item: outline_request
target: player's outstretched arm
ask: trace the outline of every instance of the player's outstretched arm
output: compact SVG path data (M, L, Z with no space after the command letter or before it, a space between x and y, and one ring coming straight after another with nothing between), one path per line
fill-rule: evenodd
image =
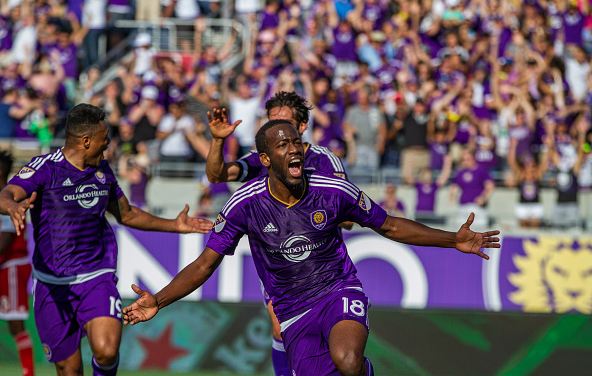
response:
M187 266L175 276L171 282L160 291L154 295L140 289L138 286L132 285L132 289L141 296L137 300L130 305L123 308L123 316L124 324L135 324L149 320L157 314L158 310L163 308L182 298L198 288L208 279L221 263L223 256L209 248L205 248L204 252L193 262Z
M184 208L175 219L166 219L155 216L136 207L129 204L127 199L124 194L119 200L110 202L109 212L114 215L118 222L126 226L142 230L183 233L208 233L214 224L209 220L204 218L193 218L188 215L189 207L186 203Z
M241 172L240 164L234 162L225 163L223 150L225 139L233 133L236 128L243 120L238 120L231 124L228 121L228 116L226 108L215 108L211 111L207 112L209 123L209 127L213 138L210 147L206 162L206 174L209 181L215 183L220 182L235 181L239 179Z
M33 208L33 204L37 197L37 193L33 192L30 197L27 198L27 194L23 188L16 185L9 184L0 191L0 214L2 214L10 216L16 230L17 236L24 230L27 210Z
M475 232L469 228L475 218L472 212L466 221L457 232L452 232L435 229L411 220L388 216L384 223L379 229L374 229L381 235L392 240L411 245L426 246L432 246L448 248L455 248L461 252L475 254L485 259L490 259L482 250L484 248L500 248L500 239L495 236L500 233L499 231Z

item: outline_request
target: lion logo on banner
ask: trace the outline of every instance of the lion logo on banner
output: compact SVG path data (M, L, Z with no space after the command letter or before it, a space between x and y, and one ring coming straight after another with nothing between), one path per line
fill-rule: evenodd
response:
M518 289L509 296L512 302L521 306L525 312L556 312L560 313L574 311L588 314L592 313L592 238L579 239L575 241L569 238L549 237L540 237L538 242L528 241L523 242L525 256L517 255L513 257L514 264L518 269L518 273L509 275L509 280Z

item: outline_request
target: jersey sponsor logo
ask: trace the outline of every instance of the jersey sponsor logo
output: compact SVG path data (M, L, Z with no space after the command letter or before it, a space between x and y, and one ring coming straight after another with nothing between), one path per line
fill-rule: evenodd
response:
M222 214L218 214L218 215L214 224L214 232L219 233L224 227L226 223L226 221Z
M263 232L267 233L274 232L278 232L278 230L271 222L267 224L263 230Z
M43 352L45 356L48 361L51 360L52 354L51 348L46 344L44 342L42 345Z
M326 241L325 239L318 242L314 243L307 237L302 235L296 235L289 238L282 243L278 249L267 249L267 251L273 254L281 254L283 257L292 262L299 262L303 261L309 257L312 251L317 249L324 245Z
M325 210L317 210L310 214L311 223L316 229L321 230L326 226L327 222L327 216Z
M106 178L104 173L100 170L98 170L95 174L95 176L97 179L101 184L105 184L106 182Z
M70 179L71 178L67 178L62 184L62 186L72 186L73 184Z
M364 211L369 212L372 206L371 201L368 197L364 192L361 192L358 204Z
M76 188L76 194L64 195L62 199L66 202L73 201L77 201L80 206L86 209L94 207L99 201L100 197L109 196L109 190L99 190L95 184L89 184L85 185L81 185Z
M37 171L29 167L25 166L21 168L21 169L17 174L18 177L22 179L27 179L33 176L33 174Z

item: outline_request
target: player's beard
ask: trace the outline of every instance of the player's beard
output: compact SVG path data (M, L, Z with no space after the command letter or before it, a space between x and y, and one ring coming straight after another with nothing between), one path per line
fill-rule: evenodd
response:
M269 172L275 176L295 197L299 197L301 195L304 184L304 179L303 175L299 178L295 178L290 175L288 171L287 167L276 165L272 162L271 168Z

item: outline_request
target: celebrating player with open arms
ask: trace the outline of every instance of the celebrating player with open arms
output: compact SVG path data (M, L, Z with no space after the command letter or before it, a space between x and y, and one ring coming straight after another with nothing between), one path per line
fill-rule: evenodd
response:
M261 177L267 175L267 170L260 160L258 153L254 151L233 162L224 162L223 147L226 138L232 134L241 121L237 120L229 124L226 109L217 108L208 113L210 128L213 138L207 159L206 170L208 178L211 182L230 181L248 181L256 177ZM302 137L308 127L310 106L305 99L294 92L280 91L267 101L265 105L269 120L288 120ZM303 142L304 154L304 168L339 178L347 178L342 161L326 148ZM281 337L280 326L267 293L264 293L265 301L272 326L272 362L276 376L291 374ZM344 222L341 227L350 229L354 223Z
M58 375L82 375L82 362L80 348L81 337L87 334L93 355L93 375L115 375L118 367L118 354L121 336L121 299L116 287L117 244L114 233L105 217L107 210L123 225L143 230L185 233L195 232L207 233L213 225L209 220L189 218L187 205L173 221L157 217L130 205L107 162L102 159L110 141L109 130L104 121L105 111L87 104L79 104L69 112L66 122L66 138L64 147L53 153L37 157L19 171L0 193L0 213L10 215L18 234L23 230L26 211L30 208L35 244L33 259L33 274L36 280L34 292L34 308L37 327L47 358L55 364Z
M123 310L124 323L134 324L151 319L159 310L194 291L210 277L226 255L232 255L241 237L247 234L257 272L273 302L273 307L279 319L292 373L299 376L340 373L346 375L369 375L373 373L371 364L363 355L368 332L368 300L356 275L356 270L347 252L338 224L344 221L352 221L373 229L386 238L408 244L454 248L462 252L475 254L486 259L483 248L499 248L498 230L478 234L470 229L473 213L456 233L434 229L410 220L390 216L350 182L322 174L316 174L304 170L304 149L299 135L289 121L277 120L266 123L257 133L256 144L261 162L268 170L268 175L251 181L239 189L230 199L217 218L213 232L202 254L184 269L165 287L154 295L132 286L141 297Z

